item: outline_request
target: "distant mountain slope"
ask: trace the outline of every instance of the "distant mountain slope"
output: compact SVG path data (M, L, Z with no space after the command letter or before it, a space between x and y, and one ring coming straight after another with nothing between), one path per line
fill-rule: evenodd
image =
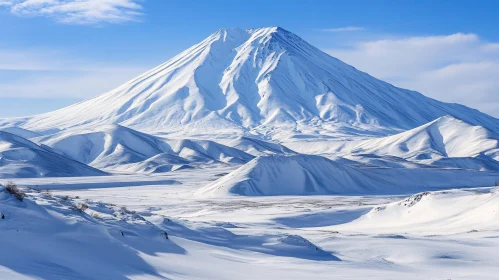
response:
M390 158L394 157L436 166L481 170L488 170L499 171L499 135L481 126L475 126L450 116L445 116L424 125L395 135L367 140L345 141L327 141L304 143L286 143L292 148L300 152L316 154L329 154L337 156L356 157L362 157L375 160L380 157Z
M37 141L52 148L73 159L98 168L107 168L128 163L141 161L161 153L168 152L172 152L171 147L166 143L160 139L146 134L117 125L109 125L93 129L83 130L71 130L37 139Z
M196 194L202 196L221 196L232 195L255 196L280 195L313 195L336 194L344 195L359 194L394 194L413 193L417 191L444 188L469 187L480 187L493 185L499 177L499 173L491 172L482 172L463 170L446 170L431 168L359 168L350 166L318 156L310 155L296 155L292 156L276 156L258 157L236 170L214 182L200 189Z
M479 126L475 126L449 116L445 116L417 128L395 135L379 139L367 140L356 146L352 151L357 153L361 152L366 153L387 154L410 158L424 159L446 157L474 157L480 155L488 156L499 159L499 135L490 131L483 127Z
M499 120L480 112L461 105L439 102L413 91L401 89L374 78L326 54L290 32L278 27L254 29L222 29L161 65L109 92L87 101L82 102L57 111L31 117L0 120L0 127L17 126L43 133L75 127L120 124L147 132L176 132L184 134L230 134L251 131L276 138L304 136L321 137L327 135L385 135L419 126L448 114L473 125L480 125L492 131L499 131Z
M206 140L170 140L157 137L118 125L108 125L86 130L72 129L48 136L41 137L36 139L39 143L48 146L62 154L78 161L100 169L111 171L152 172L162 172L184 168L191 164L216 162L231 163L246 163L254 157L239 150Z
M35 132L18 127L12 126L14 127L6 127L1 129L1 131L4 131L21 137L27 139L33 138L41 136L41 135Z
M183 140L167 140L172 146L174 152L190 161L205 161L214 160L227 163L245 163L253 159L254 157L246 152L211 141L205 140L193 140L185 139Z
M106 175L106 173L58 154L46 147L41 147L30 141L21 137L6 132L0 131L0 178L20 178L43 177L61 177L84 176L93 176Z

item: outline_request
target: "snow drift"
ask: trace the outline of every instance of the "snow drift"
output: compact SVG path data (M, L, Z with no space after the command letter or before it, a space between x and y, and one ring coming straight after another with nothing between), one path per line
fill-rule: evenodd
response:
M33 191L28 191L27 197L20 201L6 192L4 187L0 186L0 232L1 236L0 245L4 253L0 254L1 276L7 279L35 278L44 279L122 279L138 277L156 279L174 278L175 272L170 261L183 255L192 255L199 251L191 251L196 248L213 252L222 249L247 251L255 254L325 261L335 261L340 260L329 252L323 250L301 236L272 233L257 235L235 234L223 228L171 220L148 212L138 213L116 205L71 197Z

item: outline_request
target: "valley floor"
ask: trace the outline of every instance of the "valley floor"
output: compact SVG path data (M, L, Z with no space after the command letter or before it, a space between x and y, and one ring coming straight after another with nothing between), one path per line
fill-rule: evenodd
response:
M464 218L452 224L453 228L440 231L439 219L445 219L430 210L438 204L427 206L427 220L411 223L410 211L418 211L417 205L401 214L390 208L403 207L396 203L408 196L292 196L205 198L195 195L196 189L235 169L219 166L202 170L182 170L159 175L121 175L102 177L15 179L16 184L32 188L22 203L4 194L0 210L6 217L0 224L0 279L11 279L254 279L496 279L499 272L499 222L489 223L483 227L472 227ZM470 190L455 190L443 192L442 198L473 199L477 196L485 202L490 200L495 191L492 187ZM375 211L391 211L383 214L384 221L390 216L391 225L377 228ZM86 203L90 207L82 213L71 211L71 205ZM412 198L413 203L436 203L441 200L428 200L423 196ZM159 235L164 231L168 233L168 240ZM460 213L448 213L455 219ZM396 222L401 216L404 221Z

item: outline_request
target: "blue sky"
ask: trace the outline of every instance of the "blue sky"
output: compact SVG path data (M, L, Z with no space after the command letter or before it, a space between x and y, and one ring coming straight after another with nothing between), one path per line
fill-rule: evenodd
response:
M372 75L402 87L418 90L427 95L444 101L461 103L499 117L499 34L499 1L411 1L407 0L389 1L279 1L241 1L99 0L0 0L0 117L28 115L53 110L104 92L163 62L222 27L249 27L281 26L297 34L319 48Z

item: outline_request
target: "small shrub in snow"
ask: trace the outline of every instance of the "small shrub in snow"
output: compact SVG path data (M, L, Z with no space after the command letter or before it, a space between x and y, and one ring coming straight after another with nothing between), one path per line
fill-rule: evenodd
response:
M8 182L5 187L6 191L10 194L16 197L19 201L23 201L23 200L26 195L27 194L23 191L19 189L19 187L12 182Z
M66 196L62 196L61 199L61 200L65 201L69 200L69 196L67 194Z
M121 206L121 212L123 215L126 214L133 214L137 213L135 211L131 211L127 209L127 208L123 206L122 208Z
M72 210L77 212L84 213L88 208L88 204L84 203L78 203L75 205L72 206L74 207L71 207Z
M101 218L99 214L98 213L94 213L93 215L92 213L92 217L96 219L100 219Z
M411 196L400 202L399 205L408 206L406 207L411 207L418 203L419 202L426 196L428 196L432 194L429 192L422 192L424 193L419 193Z

